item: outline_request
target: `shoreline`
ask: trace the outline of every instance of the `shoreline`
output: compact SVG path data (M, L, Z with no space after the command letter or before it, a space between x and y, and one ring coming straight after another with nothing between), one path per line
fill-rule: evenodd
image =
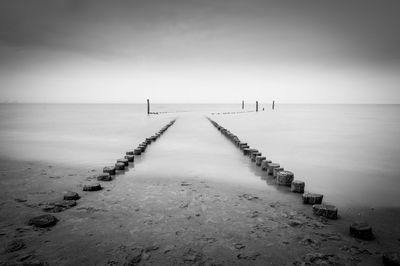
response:
M179 177L168 179L161 177L145 178L127 173L117 175L114 181L101 183L104 188L98 192L82 192L82 186L95 177L98 171L87 169L33 162L14 162L1 160L2 169L1 176L1 243L7 243L16 239L23 241L25 247L15 252L1 252L0 261L7 263L46 262L50 265L95 264L110 265L110 261L114 261L112 265L121 265L140 259L139 264L169 265L173 264L188 265L264 265L268 261L272 266L306 262L313 258L328 263L332 260L347 266L346 261L362 265L379 265L382 260L382 252L397 250L399 241L395 236L396 224L390 218L383 223L377 219L385 228L378 227L374 221L368 220L376 235L375 241L360 241L349 236L347 230L352 218L339 209L339 220L325 220L313 215L311 206L302 204L299 195L284 193L278 190L265 192L265 188L256 189L245 188L238 185L211 181L205 178ZM59 219L58 224L48 229L36 229L27 225L27 219L45 213L41 209L43 202L60 199L65 190L77 191L81 196L78 205L65 211L53 214ZM387 210L382 213L383 217L389 217Z

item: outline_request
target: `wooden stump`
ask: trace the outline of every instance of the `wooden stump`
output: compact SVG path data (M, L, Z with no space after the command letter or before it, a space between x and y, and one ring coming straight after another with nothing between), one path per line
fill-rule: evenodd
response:
M295 180L294 180L291 185L291 191L297 193L304 193L305 183L303 181Z
M130 165L129 164L129 161L126 159L120 158L122 159L118 159L117 162L118 163L122 163L126 166Z
M306 204L321 204L322 202L323 196L322 194L310 193L305 193L302 195L303 203Z
M350 235L356 238L366 240L372 240L374 237L372 231L372 227L368 224L364 222L356 222L350 225Z
M261 165L262 170L267 171L268 169L269 164L273 162L270 160L264 160Z
M244 148L243 150L243 154L246 155L248 155L251 149L249 148Z
M140 148L138 148L134 150L134 155L141 155L142 151Z
M125 164L123 163L116 163L115 165L115 169L118 170L125 170Z
M112 179L111 175L107 173L105 173L98 175L97 178L98 181L111 181Z
M115 175L116 173L116 167L114 166L108 166L103 168L103 173L109 173L111 175Z
M249 151L247 155L251 158L252 153L258 152L258 150L254 149L250 149L249 147Z
M90 184L84 185L83 190L84 191L98 191L102 189L101 185L98 183L92 183L94 184Z
M54 226L58 221L58 220L55 216L48 214L44 214L46 215L42 215L35 217L31 218L28 222L28 225L32 225L36 227L43 228Z
M288 171L281 171L277 173L277 181L278 185L291 186L291 184L294 178L294 174L292 172Z
M257 166L261 166L262 162L262 161L266 160L266 157L264 156L257 156L256 159L256 164Z
M134 155L126 155L125 158L126 160L127 158L128 162L134 162Z
M134 155L134 151L128 151L127 150L126 155Z
M322 204L316 204L312 206L313 210L313 212L315 215L324 217L330 219L337 219L337 216L338 210L334 205Z
M269 163L268 166L267 170L267 174L272 176L273 174L273 169L275 168L279 168L280 166L280 164L276 163Z
M80 197L78 193L76 192L68 191L64 194L63 199L66 200L76 200L80 199Z
M273 171L273 177L276 178L277 177L277 173L281 171L284 171L284 168L280 167L276 168L274 168Z
M261 152L254 152L256 153L252 153L251 157L251 161L254 162L256 161L256 157L259 156L263 155L262 154Z
M142 145L142 144L138 146L138 150L139 149L141 153L144 153L147 147L147 145Z

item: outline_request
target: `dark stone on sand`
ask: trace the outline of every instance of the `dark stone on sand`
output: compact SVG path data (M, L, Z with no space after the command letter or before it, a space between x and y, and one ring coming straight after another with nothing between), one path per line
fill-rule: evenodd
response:
M302 195L303 203L306 204L321 204L322 202L323 196L322 194L310 193L305 193Z
M28 221L28 225L32 225L36 227L43 228L54 226L58 221L58 220L55 216L48 214L44 214L46 215L42 215L32 218Z
M303 181L295 180L294 180L291 185L291 191L293 192L300 193L304 193L305 183Z
M384 265L387 266L400 266L400 258L399 253L395 252L387 252L382 255L382 260Z
M56 213L64 211L73 207L77 204L75 200L62 200L60 201L59 201L47 203L43 209L43 211L54 213Z
M126 160L127 158L128 162L134 162L134 155L126 155L125 158Z
M78 193L77 192L69 191L68 191L64 194L63 199L66 200L76 200L80 199L80 197Z
M21 203L25 202L28 200L19 198L14 198L15 201Z
M116 173L116 167L114 166L108 166L103 168L103 173L109 173L111 175L115 175Z
M372 227L368 224L364 222L356 222L350 225L350 235L356 238L366 240L370 240L374 239L374 237L372 231Z
M127 154L125 155L134 155L134 151L129 151L125 153Z
M132 250L128 256L127 255L126 261L123 265L129 266L138 265L141 261L142 259L143 249L136 248Z
M128 166L129 164L129 163L128 159L120 158L122 159L119 159L118 158L117 163L124 163L125 166Z
M134 155L141 155L142 151L140 148L134 150Z
M338 210L334 205L322 204L316 204L312 206L313 210L313 213L316 215L324 217L330 219L337 219L337 216Z
M288 171L281 171L277 173L277 181L278 185L291 186L291 184L294 178L294 174L292 172ZM278 166L277 168L279 168Z
M118 170L124 170L125 168L125 164L123 163L116 163L115 165L115 169Z
M98 175L97 178L98 181L111 181L112 179L111 175L107 173L105 173Z
M16 240L13 240L6 245L5 252L8 253L14 252L22 249L26 247L26 246L23 240L19 239L14 239Z
M344 265L341 260L340 257L334 254L313 253L307 253L307 254L303 256L301 260L298 260L292 264L296 265Z
M98 191L102 189L101 185L98 183L93 183L95 184L90 184L84 185L83 190L84 191Z

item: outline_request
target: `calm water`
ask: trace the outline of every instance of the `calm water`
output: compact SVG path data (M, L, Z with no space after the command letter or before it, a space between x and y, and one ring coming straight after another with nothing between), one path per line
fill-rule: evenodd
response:
M177 117L178 121L160 140L150 146L144 157L134 170L142 174L170 176L183 175L194 177L199 176L251 186L267 186L245 157L229 142L219 134L203 116L209 116L236 134L273 161L278 162L286 169L295 172L295 177L306 182L307 190L323 193L327 200L338 205L375 206L400 206L400 195L397 191L400 171L400 105L278 105L274 112L266 105L264 112L232 115L211 115L211 112L240 111L240 105L152 105L153 111L169 111L174 113L146 116L146 105L78 105L22 104L1 104L0 109L0 156L22 160L37 160L98 168L113 162L144 139L155 132L173 118ZM271 186L267 189L277 189Z

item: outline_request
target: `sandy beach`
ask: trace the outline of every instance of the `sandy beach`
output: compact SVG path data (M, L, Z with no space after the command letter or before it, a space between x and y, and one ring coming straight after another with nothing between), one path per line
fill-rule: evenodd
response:
M267 193L263 187L251 189L222 182L213 182L201 177L195 178L180 176L170 179L155 177L129 176L130 167L126 173L118 174L112 182L102 182L103 190L96 192L82 192L82 186L96 177L97 169L83 169L71 168L60 165L48 165L37 162L20 162L1 160L1 236L3 247L1 254L2 265L202 265L381 265L383 251L398 247L398 240L389 235L381 234L381 228L374 228L377 238L373 241L356 240L348 235L347 221L353 217L342 216L337 220L327 220L313 216L310 205L303 205L298 194L278 190ZM59 221L55 226L45 230L26 225L30 218L45 213L42 209L46 202L62 199L62 194L68 190L79 192L81 198L73 208L54 214ZM14 241L21 243L17 250L7 250Z

